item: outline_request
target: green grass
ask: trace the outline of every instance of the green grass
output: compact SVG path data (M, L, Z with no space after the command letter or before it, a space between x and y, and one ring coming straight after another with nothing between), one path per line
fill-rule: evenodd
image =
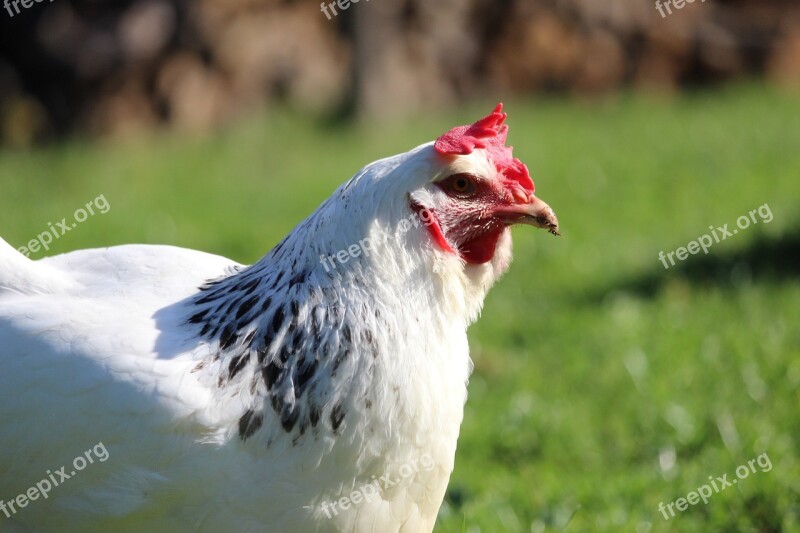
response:
M437 531L454 531L800 531L800 217L800 97L750 85L667 100L628 96L593 104L553 100L507 102L515 153L530 166L540 196L556 209L565 235L559 239L525 228L515 229L516 263L488 297L482 319L469 331L475 364L456 463ZM187 140L167 135L118 146L78 141L30 152L0 152L0 233L17 247L103 193L112 210L91 218L55 242L50 253L130 242L167 243L223 254L243 262L255 261L362 164L424 143L453 125L484 115L494 102L387 128L325 126L288 110L254 118L212 138ZM657 257L727 223L766 203L775 218L768 224L761 222L666 271ZM773 465L665 522L657 508L726 473L766 451Z

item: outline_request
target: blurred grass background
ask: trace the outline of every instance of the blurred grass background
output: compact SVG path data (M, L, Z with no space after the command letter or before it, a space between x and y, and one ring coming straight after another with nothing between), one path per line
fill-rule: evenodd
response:
M530 166L539 195L557 211L565 236L557 239L528 228L515 229L515 264L487 299L482 319L469 331L475 369L453 476L436 531L800 531L800 326L800 128L800 97L758 84L740 84L712 92L694 92L667 99L621 93L593 105L553 97L506 102L515 154ZM414 119L380 131L357 125L332 125L285 108L253 117L203 138L167 134L116 144L76 139L27 151L0 150L0 232L15 247L21 246L102 193L112 207L106 215L95 215L53 243L50 253L133 242L171 244L225 255L243 262L255 262L362 165L431 140L453 125L472 121L489 111L494 101ZM666 271L657 254L670 251L766 203L775 217L769 224L761 222ZM657 509L718 476L734 477L735 468L766 451L773 470L757 473L666 522Z

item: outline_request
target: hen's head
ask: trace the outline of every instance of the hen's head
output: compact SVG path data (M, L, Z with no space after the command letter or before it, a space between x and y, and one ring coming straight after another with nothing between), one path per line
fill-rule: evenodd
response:
M483 265L496 267L495 271L504 270L510 257L510 244L509 227L514 224L526 224L546 229L558 236L558 221L552 209L534 195L535 188L526 166L512 155L512 148L505 145L508 129L504 122L507 115L502 110L502 103L498 105L491 114L471 125L454 128L437 139L432 146L432 171L416 175L416 183L409 184L408 199L410 208L418 213L423 220L429 237L440 252L455 256L462 260L467 270Z
M535 188L526 166L512 155L512 148L505 146L508 128L504 123L507 116L502 110L502 103L498 105L491 114L472 125L456 127L438 138L433 147L444 167L437 177L410 194L411 208L424 215L429 235L444 252L455 254L469 265L486 264L494 258L501 240L511 224L522 223L548 229L552 233L558 236L558 222L552 208L534 196Z
M509 265L511 258L510 225L525 224L546 229L558 236L558 221L552 209L534 195L534 184L525 165L512 156L512 148L505 145L508 129L505 123L506 116L500 103L491 114L471 125L454 128L437 139L404 154L378 161L366 167L344 186L329 207L332 211L341 206L345 207L329 225L339 236L341 246L365 237L378 249L367 258L390 284L407 283L410 278L424 283L431 273L445 284L442 293L464 300L465 316L474 317L486 292ZM413 229L405 232L410 217L414 222ZM400 238L386 238L400 233ZM419 268L420 262L430 268Z

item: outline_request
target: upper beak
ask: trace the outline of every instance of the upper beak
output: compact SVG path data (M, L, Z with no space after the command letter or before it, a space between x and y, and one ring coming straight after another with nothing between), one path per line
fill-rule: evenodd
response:
M522 223L545 229L556 236L560 235L558 220L553 210L548 204L532 195L531 201L525 204L518 204L504 209L496 214L508 224Z

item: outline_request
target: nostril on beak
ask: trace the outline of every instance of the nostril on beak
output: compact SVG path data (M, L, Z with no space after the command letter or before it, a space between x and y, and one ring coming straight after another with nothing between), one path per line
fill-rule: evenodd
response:
M531 202L532 194L526 192L519 188L512 188L512 195L515 201L521 204L526 204Z

